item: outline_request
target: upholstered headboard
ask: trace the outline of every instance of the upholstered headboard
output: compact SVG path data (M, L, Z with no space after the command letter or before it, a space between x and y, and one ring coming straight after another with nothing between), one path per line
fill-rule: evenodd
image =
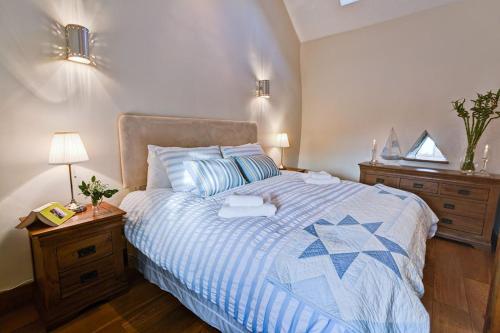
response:
M257 141L257 125L253 122L184 118L134 115L120 115L119 120L119 133L122 179L124 188L139 188L146 185L147 177L147 145L150 144L167 147L192 147L216 145L238 145Z

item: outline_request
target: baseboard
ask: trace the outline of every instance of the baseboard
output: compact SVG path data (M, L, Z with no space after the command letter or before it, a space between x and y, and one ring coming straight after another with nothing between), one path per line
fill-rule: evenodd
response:
M35 283L32 281L10 290L0 292L0 314L5 313L20 307L28 303L33 302L34 296L35 287Z

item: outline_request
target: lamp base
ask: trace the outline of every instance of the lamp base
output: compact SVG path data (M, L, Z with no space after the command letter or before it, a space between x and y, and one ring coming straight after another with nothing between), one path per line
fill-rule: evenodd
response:
M64 207L66 207L68 209L75 212L76 213L80 213L86 211L86 209L87 209L85 205L82 205L76 202L76 201L72 201Z

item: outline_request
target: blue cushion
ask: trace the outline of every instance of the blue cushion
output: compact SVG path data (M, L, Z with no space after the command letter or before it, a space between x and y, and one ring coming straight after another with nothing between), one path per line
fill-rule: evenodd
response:
M207 197L245 184L245 180L240 172L236 163L230 159L213 159L209 160L205 160L187 161L183 162L185 166L192 178L196 186L197 191L196 192L203 197Z
M189 173L183 163L184 161L197 160L219 159L222 157L218 146L189 148L169 147L163 147L153 146L155 154L165 167L173 190L185 192L191 191L195 189L195 185Z
M248 144L237 146L221 146L221 151L224 158L234 157L239 156L247 156L260 155L264 155L264 152L260 144L256 143L254 144Z
M271 158L265 155L257 155L253 156L240 156L234 157L247 181L251 183L257 181L265 179L270 177L277 176L281 174L278 168L274 162Z

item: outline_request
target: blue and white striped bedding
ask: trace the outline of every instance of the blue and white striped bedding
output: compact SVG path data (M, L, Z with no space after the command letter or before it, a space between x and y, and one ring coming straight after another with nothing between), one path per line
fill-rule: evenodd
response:
M256 155L254 156L239 156L234 158L241 170L247 181L251 183L257 181L263 180L270 177L274 177L280 175L280 171L274 162L269 156L263 155Z
M251 144L252 143L246 144L238 146L221 146L220 149L223 156L225 158L240 156L265 155L263 154L265 154L260 144L256 143Z
M156 265L166 270L192 292L216 306L222 314L233 319L250 331L259 332L429 332L429 317L419 299L423 292L422 276L425 254L425 240L434 233L436 218L424 202L412 194L379 185L374 187L348 182L321 186L304 183L300 174L285 174L257 182L204 199L187 192L174 192L164 189L129 194L120 205L127 213L125 231L127 239ZM255 194L269 197L278 208L276 216L269 218L247 218L221 219L216 215L226 196L235 192L241 194Z
M183 163L184 161L218 159L222 157L219 146L199 147L192 148L170 147L161 147L152 145L148 145L148 149L154 152L157 157L162 163L166 169L172 187L174 191L191 191L195 189L195 185L188 171Z
M235 161L231 159L213 159L210 160L184 161L184 164L192 178L197 188L197 193L203 197L207 197L230 189L244 185L246 182Z

